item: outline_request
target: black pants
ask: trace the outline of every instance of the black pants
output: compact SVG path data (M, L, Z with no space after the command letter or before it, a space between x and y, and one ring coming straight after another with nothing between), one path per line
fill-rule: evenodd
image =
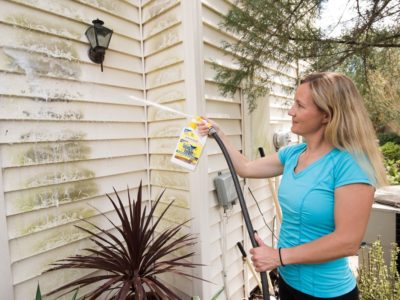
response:
M280 275L278 283L279 285L279 290L280 300L359 300L358 291L357 285L353 290L348 293L341 296L329 298L320 298L311 296L307 294L305 294L295 289L290 286L283 280L281 276Z

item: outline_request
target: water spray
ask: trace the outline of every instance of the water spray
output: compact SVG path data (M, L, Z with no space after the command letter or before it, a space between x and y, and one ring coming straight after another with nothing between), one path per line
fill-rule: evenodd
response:
M128 97L136 101L143 103L147 105L156 107L163 110L168 111L181 116L192 119L196 117L193 115L187 114L177 110L171 108L167 106L163 105L147 100L143 99L131 95Z

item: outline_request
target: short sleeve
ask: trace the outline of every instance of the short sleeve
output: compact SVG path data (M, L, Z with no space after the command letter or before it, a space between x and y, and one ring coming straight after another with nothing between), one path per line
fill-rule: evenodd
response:
M372 181L367 175L357 162L350 154L346 152L342 152L342 154L336 164L334 170L334 174L335 182L334 187L337 188L345 185L357 183L363 183L373 185Z
M300 143L302 144L290 145L279 149L278 153L278 157L282 165L284 166L287 161L293 154L303 150L305 147L306 149L306 144L304 143Z

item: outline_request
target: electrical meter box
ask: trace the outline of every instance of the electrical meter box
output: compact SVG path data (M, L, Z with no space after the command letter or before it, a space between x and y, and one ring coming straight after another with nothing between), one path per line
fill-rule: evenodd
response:
M231 209L234 204L236 204L237 196L233 180L230 173L228 172L222 173L220 172L218 176L214 178L214 184L217 192L217 196L219 204L224 207L224 210Z

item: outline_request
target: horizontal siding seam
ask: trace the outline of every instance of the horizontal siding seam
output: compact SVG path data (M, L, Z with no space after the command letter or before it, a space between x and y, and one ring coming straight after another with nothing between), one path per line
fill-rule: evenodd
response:
M67 81L79 83L97 84L103 86L112 87L125 88L137 90L141 90L141 86L133 87L129 85L125 86L126 85L118 85L112 84L102 83L91 81L83 81L74 77L60 77L49 75L44 75L40 74L42 75L38 75L38 77L48 79L55 79L59 81ZM0 74L4 73L5 74L10 74L26 76L26 73L18 71L12 71L1 69L0 70ZM125 70L121 70L103 64L103 66L107 67L109 69L120 70L118 71L125 72L129 72ZM84 64L93 65L95 64L88 62L80 62L80 64ZM133 76L140 75L140 73L132 73Z
M178 45L183 43L183 41L182 40L178 40L178 41L166 46L156 50L152 52L150 52L144 55L144 58L147 59L152 56L159 53L171 48Z
M153 89L157 89L158 88L167 86L178 83L185 82L185 79L181 78L183 79L174 80L169 82L167 82L157 85L151 86L147 86L146 91L149 91Z
M0 146L3 145L23 144L30 144L28 143L34 144L45 143L64 142L81 142L100 141L107 141L126 140L131 138L122 137L124 138L116 138L98 139L100 138L92 139L66 139L62 140L58 139L51 140L29 141L20 141L16 142L16 141L10 143L8 142L0 142ZM145 137L143 136L138 136L130 139L142 139Z
M3 170L16 169L18 169L26 167L44 166L48 166L67 163L71 163L88 162L99 160L114 159L132 157L141 156L147 154L144 152L142 153L133 154L127 155L110 156L104 157L91 158L72 160L57 161L51 162L46 162L44 163L40 162L36 162L35 164L30 164L18 165L12 166L2 167ZM86 178L89 179L93 179L91 178ZM98 177L94 177L92 178L96 178ZM38 186L36 187L40 187L42 186Z
M184 63L184 61L182 58L181 60L172 62L173 63L168 63L154 68L147 71L145 75L147 76L158 71L160 71L168 68L174 66Z
M105 13L113 16L128 22L139 26L139 23L137 23L131 19L122 16L116 12L111 11L101 7L96 6L86 2L77 0L71 0L79 4L93 9L98 10ZM140 9L138 7L129 2L126 1L122 2L136 9Z
M157 36L158 35L162 34L162 33L175 27L177 27L182 24L182 21L180 20L178 20L174 22L169 24L165 27L159 30L160 31L153 32L150 34L144 37L144 42L145 42Z
M60 202L58 205L58 207L70 204L73 203L85 202L91 199L104 196L106 194L102 194L96 193L96 194L78 199L79 200ZM40 207L32 209L28 211L22 211L14 213L8 214L7 217L8 217L25 214L38 211L41 210L45 210L51 208L57 207L56 205L51 205L47 207ZM114 175L102 176L97 177L89 179L81 180L77 180L80 181L94 181L92 180L97 179L111 177L117 176L115 174ZM118 175L130 174L139 173L147 170L141 169L133 172L128 172L120 173L116 174ZM122 192L126 190L126 188L119 190L116 191L118 192ZM68 182L67 183L57 184L54 185L61 185L68 184ZM143 181L143 185L148 183ZM112 192L111 191L107 194L111 194ZM8 192L4 194L11 193L13 192ZM29 188L32 189L37 189L35 188ZM39 189L43 187L38 187Z
M65 19L83 24L88 26L92 25L91 23L87 23L81 20L64 15L57 12L56 11L46 10L29 3L10 0L6 0L8 1L28 8L46 13ZM123 20L136 25L139 26L139 24L131 20L133 19L126 18L111 11L105 10L95 6L84 3L75 0L71 0L83 6L90 7L111 15L115 17L123 19ZM126 2L124 3L128 3L130 2Z
M98 179L106 178L111 177L118 175L123 175L141 172L147 170L142 168L141 168L139 169L133 169L128 171L108 174L107 175L97 176L90 177L73 180L66 181L55 183L39 185L31 187L22 187L16 190L8 190L3 193L7 194L10 193L14 193L18 191L25 191L44 188L50 188L52 187L66 185L80 182L91 181ZM44 209L49 208L54 206L50 206L48 207L38 208L40 209ZM77 201L68 201L70 202L65 202L65 204L75 202ZM89 197L93 199L93 196ZM96 195L99 196L101 195ZM30 211L25 211L28 212Z

